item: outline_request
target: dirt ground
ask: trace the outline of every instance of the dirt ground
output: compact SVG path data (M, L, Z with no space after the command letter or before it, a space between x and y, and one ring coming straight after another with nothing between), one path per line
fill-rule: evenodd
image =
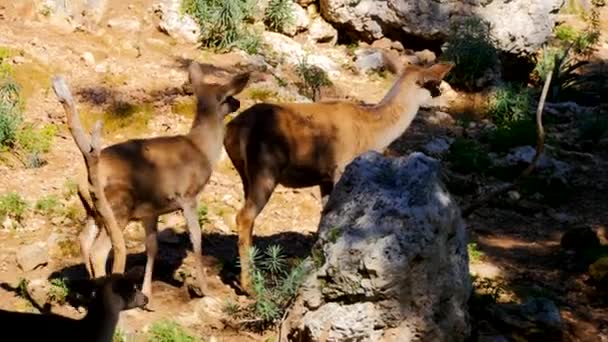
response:
M186 77L182 61L192 59L234 71L242 69L247 60L238 53L215 55L176 41L157 31L153 25L136 35L105 27L93 33L83 32L70 33L60 26L49 25L42 20L20 20L10 5L0 20L0 46L16 51L23 57L14 67L15 77L22 87L25 100L25 118L27 122L59 124L60 130L42 168L28 169L16 163L0 163L0 194L12 191L18 192L30 203L51 194L64 198L67 181L85 177L84 162L65 126L64 112L50 87L50 76L60 73L65 76L76 98L85 123L89 128L94 120L85 118L103 112L115 103L127 103L145 109L146 119L128 126L115 128L104 134L104 144L137 137L185 133L190 125L192 98L181 90ZM471 266L482 274L491 274L515 301L540 292L557 303L566 322L570 341L608 341L608 312L605 299L597 298L585 274L559 247L560 235L572 226L555 219L551 212L565 213L601 231L608 232L608 152L594 152L599 164L578 175L579 180L573 200L557 208L543 207L532 214L494 206L482 209L468 219L468 231L485 257ZM190 298L185 287L173 278L181 262L192 263L191 251L183 248L187 243L183 220L178 213L162 217L160 230L168 230L161 241L153 285L155 311L132 310L123 313L119 326L133 336L146 330L152 322L165 318L175 319L205 339L215 336L222 341L265 341L273 332L257 333L233 329L221 323L209 308L220 304ZM54 220L35 214L28 214L21 229L15 230L0 229L0 281L16 287L20 279L45 279L56 272L75 277L83 277L85 272L80 259L76 236L80 227L77 222ZM281 244L291 256L304 257L312 245L320 215L319 193L317 188L296 190L279 187L256 222L255 233L257 245ZM204 226L203 253L222 264L221 278L228 283L236 280L236 234L234 230L234 216L244 200L240 180L229 159L224 157L202 195L202 202L207 206L209 222ZM388 89L392 78L360 77L344 72L335 83L335 96L348 97L368 102L377 102ZM452 135L459 129L456 124L439 126L428 123L431 113L423 112L404 136L391 147L392 154L405 154L417 149L437 134ZM59 240L68 241L56 245L46 266L24 273L17 267L15 253L28 243ZM129 267L144 265L143 228L134 222L128 228ZM151 1L110 1L108 17L120 12L144 18L142 22L154 22L153 14L143 11ZM14 310L28 310L28 303L11 291L0 287L0 308ZM272 76L258 71L249 87L255 89L273 87ZM251 91L239 95L243 109L254 103ZM71 307L63 305L53 311L72 316L82 315ZM86 52L92 53L98 65L89 65L80 57ZM598 57L607 60L608 48L605 43ZM77 203L75 197L66 196L66 203Z

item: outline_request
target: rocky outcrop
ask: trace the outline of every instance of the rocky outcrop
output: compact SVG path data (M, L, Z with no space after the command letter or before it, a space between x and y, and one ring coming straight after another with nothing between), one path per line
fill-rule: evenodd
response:
M465 228L459 209L441 182L439 161L416 152L408 157L389 159L376 152L368 152L350 163L329 199L319 226L319 239L313 250L312 264L314 269L305 280L297 299L282 328L289 341L463 341L470 333L466 304L471 290Z
M178 40L193 43L197 42L200 33L200 29L198 25L191 17L180 12L181 0L162 0L154 5L154 11L159 16L160 20L158 27L159 30Z
M489 22L500 49L516 54L533 52L540 47L550 34L556 18L556 13L563 4L564 0L542 0L538 1L516 0L417 1L411 0L392 0L384 1L364 0L358 1L336 0L320 0L321 14L331 23L337 24L341 29L368 40L374 40L387 36L395 38L400 35L409 35L428 40L444 40L450 30L452 23L471 16L477 16Z

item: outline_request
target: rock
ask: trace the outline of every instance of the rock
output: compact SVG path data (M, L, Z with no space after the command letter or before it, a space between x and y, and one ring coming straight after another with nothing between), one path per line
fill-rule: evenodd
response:
M502 276L503 274L502 270L498 267L492 264L485 262L473 262L469 264L469 271L472 276L476 276L483 279L495 279Z
M282 327L286 340L327 341L463 341L470 333L466 304L471 292L465 226L456 203L445 189L440 179L440 162L419 153L399 158L386 158L376 152L367 152L350 163L331 195L320 222L318 240L313 249L314 262L295 303Z
M426 121L432 124L438 125L442 124L451 125L455 124L455 121L453 117L449 114L445 112L436 110L438 111L432 111L428 117L426 117Z
M517 201L521 199L521 195L518 191L510 190L512 191L508 191L507 194L508 198L512 201Z
M48 263L48 247L46 243L42 242L38 242L23 247L18 250L16 257L18 265L22 270L26 272L32 270L41 265L44 265Z
M424 50L415 52L414 54L422 64L430 64L435 62L436 61L436 57L435 53L427 49Z
M154 10L160 17L159 30L176 39L191 43L196 43L200 34L200 29L197 23L188 15L182 15L180 12L181 0L162 0L154 6Z
M560 223L566 224L570 224L574 223L579 220L578 219L577 217L563 212L556 212L555 210L551 209L547 211L548 216Z
M522 304L495 304L489 310L493 320L500 326L501 330L516 334L528 338L523 340L538 340L542 338L556 338L561 335L561 331L563 324L558 307L551 301L545 298L533 298Z
M315 42L322 43L329 43L333 45L337 42L338 34L337 30L333 26L328 23L321 17L316 17L318 18L313 19L308 28L309 34L309 39Z
M389 50L392 49L393 45L393 41L385 37L382 38L377 40L373 42L371 46L374 48L379 49Z
M49 294L51 287L49 282L45 279L35 279L33 280L29 280L26 287L28 294L33 301L40 307L44 307L44 305L48 302Z
M560 244L563 249L572 250L579 252L582 252L590 249L600 247L600 242L599 238L596 233L591 227L587 226L578 226L580 227L575 227L569 230L563 234L561 239Z
M107 21L109 22L107 23L108 27L124 31L139 31L141 26L139 21L137 19L133 18L113 18Z
M91 66L95 64L95 59L92 53L90 52L84 52L81 56L81 60L84 61L87 66Z
M379 39L388 35L395 36L401 33L430 41L444 40L450 32L452 24L472 16L477 16L489 22L500 49L515 54L530 54L535 52L550 36L563 0L549 0L534 2L523 0L504 1L500 0L471 1L464 3L460 1L427 1L423 2L415 0L385 1L363 0L359 1L341 0L320 0L321 13L326 20L341 27L343 32L357 36L368 41Z
M447 137L437 137L430 141L422 147L423 152L432 156L439 157L446 153L449 149L454 139Z
M22 64L26 62L26 58L20 55L19 55L12 57L12 63L16 65Z
M309 18L306 10L296 3L294 2L292 5L293 22L285 27L282 32L283 33L289 36L294 36L299 33L306 30L310 23L310 18Z
M608 284L608 257L602 257L589 266L589 273L592 279L599 283Z
M296 0L296 1L300 6L304 7L308 7L310 5L315 3L317 1L315 0Z
M339 66L333 60L326 56L318 54L306 54L301 44L286 36L278 33L266 31L261 35L265 43L273 47L273 49L282 55L286 64L296 65L302 61L306 57L308 63L319 67L326 71L331 76L337 76L339 73Z
M572 172L572 167L568 164L554 158L545 152L540 158L537 164L536 170L545 173L550 177L558 180L565 184L567 184ZM514 167L520 165L529 165L533 159L536 152L535 148L531 146L521 146L512 149L505 157L496 159L493 162L494 166L504 168Z
M373 49L362 48L355 51L355 60L354 64L357 70L361 73L367 73L373 71L378 71L384 69L386 65L385 57L382 51L377 50Z

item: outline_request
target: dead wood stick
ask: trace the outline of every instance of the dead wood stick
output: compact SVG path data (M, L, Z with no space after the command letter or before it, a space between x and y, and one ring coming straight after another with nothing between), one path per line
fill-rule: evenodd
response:
M80 121L78 113L76 109L75 102L65 80L62 76L54 76L52 82L54 91L65 111L70 132L77 146L81 152L84 158L87 170L89 187L88 191L92 202L92 207L87 203L82 202L86 209L92 209L97 226L104 228L110 237L114 253L114 257L112 273L124 273L126 262L126 246L122 232L118 227L115 217L105 195L103 187L99 179L99 169L98 165L101 149L101 138L102 124L101 120L96 122L90 137L85 132ZM84 190L79 188L79 195L82 201L85 197Z
M482 196L476 201L474 201L462 211L462 216L466 218L469 216L477 209L496 197L511 190L516 189L521 181L532 174L536 167L544 151L544 147L545 133L542 121L542 115L544 110L544 106L549 89L553 74L553 70L550 70L546 78L542 91L536 113L537 139L535 155L526 169L522 171L520 175L511 183L500 187Z

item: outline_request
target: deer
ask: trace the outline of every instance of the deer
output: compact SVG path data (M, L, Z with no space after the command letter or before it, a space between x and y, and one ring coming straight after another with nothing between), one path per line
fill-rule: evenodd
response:
M148 297L139 290L135 281L129 277L121 274L111 274L111 275L95 279L86 280L79 286L90 293L91 297L86 314L82 319L75 319L52 313L42 314L17 312L0 310L0 317L3 327L3 334L22 341L81 341L108 342L112 341L121 311L144 307L148 302Z
M196 99L196 113L188 134L127 140L101 149L92 147L94 140L98 146L100 123L95 127L90 146L83 142L82 129L71 93L62 78L55 78L53 82L54 90L66 112L71 133L84 157L88 168L89 182L94 192L83 191L84 186L79 186L78 194L87 213L86 223L79 237L81 252L88 274L92 277L104 276L109 251L114 248L113 273L124 273L126 254L123 235L124 228L131 221L142 221L145 231L145 245L147 261L144 270L142 292L152 299L152 276L155 258L158 250L157 233L157 223L160 215L181 210L185 218L196 263L196 276L203 294L207 291L205 281L205 269L203 264L200 226L197 213L198 196L203 191L221 154L225 127L223 121L227 114L237 111L240 107L240 101L235 98L246 86L250 77L250 72L239 73L223 84L205 82L201 66L195 61L188 66L189 79Z
M244 292L251 293L249 256L248 251L252 244L254 222L267 203L278 184L291 188L319 186L322 198L322 207L326 204L329 196L347 165L360 154L372 150L381 152L406 131L416 115L421 105L440 94L439 84L455 64L449 63L437 63L430 66L406 66L382 100L376 104L362 104L346 101L324 101L312 103L258 103L243 111L227 124L224 145L227 153L242 181L245 201L235 218L238 235L238 249L241 267L240 276L240 286Z

